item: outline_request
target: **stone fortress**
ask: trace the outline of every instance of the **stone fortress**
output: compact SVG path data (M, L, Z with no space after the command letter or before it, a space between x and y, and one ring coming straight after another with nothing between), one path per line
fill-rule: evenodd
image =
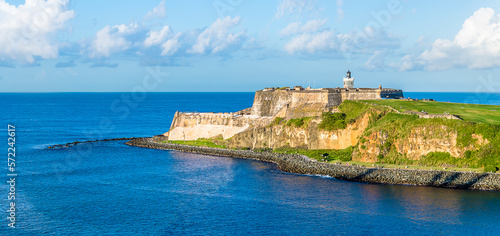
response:
M319 116L323 112L336 112L336 107L341 104L344 100L376 100L385 98L394 99L398 99L403 98L403 91L398 89L389 89L380 87L376 88L354 88L354 79L349 70L346 77L343 80L343 88L322 88L314 89L309 87L305 88L298 86L292 88L288 87L280 87L266 88L255 93L254 101L252 107L233 113L188 113L176 112L169 132L163 134L170 140L195 140L199 138L212 138L221 136L225 139L229 138L252 127L263 127L267 126L277 117L288 119L311 116Z

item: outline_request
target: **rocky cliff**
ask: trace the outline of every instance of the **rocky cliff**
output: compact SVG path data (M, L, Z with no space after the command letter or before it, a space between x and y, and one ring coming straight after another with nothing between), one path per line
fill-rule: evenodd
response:
M249 127L256 126L266 126L272 121L272 117L257 117L245 115L240 115L229 113L184 113L176 112L173 119L170 131L164 134L170 140L195 140L199 138L212 138L221 136L225 139L227 139L238 133L248 129Z
M351 146L355 146L358 142L359 138L368 125L370 116L369 114L365 114L353 123L348 125L345 129L330 131L320 129L317 125L321 122L321 118L313 118L309 120L301 127L297 127L293 125L287 125L285 121L282 124L264 127L254 127L234 135L229 141L230 147L237 148L245 147L254 148L279 148L286 147L312 149L343 149Z

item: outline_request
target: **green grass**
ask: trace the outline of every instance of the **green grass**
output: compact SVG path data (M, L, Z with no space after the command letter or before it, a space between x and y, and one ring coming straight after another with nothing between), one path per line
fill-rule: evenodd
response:
M291 119L287 121L286 126L293 126L299 128L307 128L310 120L313 118L311 117L303 117L301 118Z
M330 162L336 160L347 161L351 161L352 157L353 147L347 147L349 148L339 150L327 149L319 149L311 150L307 149L289 148L277 148L273 150L273 152L282 153L297 154L301 154L317 160L320 161L326 160L324 161Z
M321 116L322 120L319 124L318 128L325 130L330 131L341 129L345 129L347 126L346 118L346 114L344 113L339 113L323 112Z
M163 141L160 143L169 143L187 145L198 146L202 147L221 148L227 148L227 146L225 145L216 144L213 139L201 139L201 138L194 141L183 141L175 140Z
M345 120L349 123L353 123L353 121L361 116L361 115L370 110L371 106L365 103L356 102L356 101L345 100L338 107L340 111L346 115Z
M431 114L444 114L444 112L448 112L450 114L457 115L461 118L466 121L478 122L488 124L500 124L500 106L490 105L466 104L456 103L434 102L415 101L393 100L367 100L363 102L375 104L386 105L394 108L401 112L408 111L412 111L416 112L425 111Z

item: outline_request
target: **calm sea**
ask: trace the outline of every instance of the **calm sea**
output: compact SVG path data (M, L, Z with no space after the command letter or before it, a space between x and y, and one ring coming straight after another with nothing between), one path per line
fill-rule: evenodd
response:
M47 146L60 143L108 138L150 136L167 132L175 111L224 112L237 111L251 106L254 93L152 93L140 94L118 93L50 93L26 94L1 94L0 131L4 140L4 161L0 162L3 182L0 186L0 235L38 235L42 234L65 235L174 235L178 234L241 235L256 234L293 235L401 235L453 235L498 234L500 230L500 193L419 187L376 185L346 182L326 177L297 175L280 172L274 165L255 161L170 151L152 150L126 146L123 141L106 142L81 145L69 149L47 150ZM7 186L7 124L16 126L16 203L18 207L16 229L7 228L7 198L9 190ZM405 93L406 96L417 98L434 98L440 101L481 103L500 105L500 94L448 93Z

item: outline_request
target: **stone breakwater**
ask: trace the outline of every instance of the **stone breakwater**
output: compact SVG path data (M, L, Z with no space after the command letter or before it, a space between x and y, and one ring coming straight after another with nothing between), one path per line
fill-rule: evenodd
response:
M259 152L248 150L234 150L203 147L155 142L150 138L137 138L125 143L128 145L147 148L156 149L177 150L185 152L221 156L225 156L257 160L276 164L281 171L301 174L320 175L329 176L338 179L349 181L384 184L427 186L441 187L462 189L491 190L500 191L500 174L459 172L432 170L419 170L397 169L375 168L360 167L352 165L343 165L319 162L302 155L265 152Z
M131 137L133 138L119 138L105 139L97 140L81 141L77 141L69 143L64 144L60 144L49 146L48 149L55 149L62 148L66 148L74 146L78 144L89 143L99 142L112 141L127 140L131 140L135 138L136 137Z

